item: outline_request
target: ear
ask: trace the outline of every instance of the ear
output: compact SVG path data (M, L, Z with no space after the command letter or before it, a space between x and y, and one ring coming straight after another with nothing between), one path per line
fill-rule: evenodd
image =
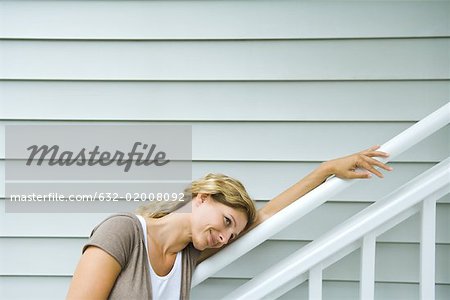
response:
M201 203L203 203L207 201L209 196L209 194L201 193L200 193L196 196L200 196L199 197L201 201Z
M198 193L194 199L193 200L193 204L197 206L198 206L203 203L207 201L209 194L202 193Z

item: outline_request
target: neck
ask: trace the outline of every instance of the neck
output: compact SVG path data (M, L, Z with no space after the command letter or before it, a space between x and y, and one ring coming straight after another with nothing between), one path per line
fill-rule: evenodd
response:
M146 218L147 226L147 233L148 237L158 248L165 255L175 254L181 251L192 241L191 226L191 213L172 213L160 218Z

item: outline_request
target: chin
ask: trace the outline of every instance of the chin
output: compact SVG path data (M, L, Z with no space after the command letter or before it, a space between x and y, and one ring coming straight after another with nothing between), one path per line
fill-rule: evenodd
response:
M204 243L200 242L196 241L198 240L193 240L192 243L195 249L200 250L198 251L203 251L208 248Z
M194 248L200 251L204 251L205 250L209 248L203 245L197 246L194 244L193 243Z

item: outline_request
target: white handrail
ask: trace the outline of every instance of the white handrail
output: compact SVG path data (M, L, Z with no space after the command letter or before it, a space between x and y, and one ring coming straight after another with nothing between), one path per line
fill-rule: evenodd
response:
M194 273L192 281L192 287L197 285L271 237L313 210L335 195L347 188L357 181L353 180L344 180L337 178L332 178L302 197L300 201L296 201L273 216L227 247L203 262L199 264ZM386 162L397 156L415 144L419 142L438 130L450 122L450 102L440 108L387 142L381 146L380 151L384 151L390 153L389 159L380 159L380 161Z
M370 235L378 236L390 229L394 227L413 215L420 211L419 205L416 205L398 215L397 216L376 229L369 234ZM353 243L352 243L333 255L328 258L321 263L324 269L332 265L340 260L344 257L363 246L363 242L361 239ZM277 299L287 292L309 279L306 272L301 275L296 277L289 282L273 292L264 297L265 300ZM439 196L441 195L435 194L431 196L427 198L437 200L441 197Z
M224 299L240 300L261 298L287 283L294 278L306 272L345 247L353 243L391 219L431 195L439 198L450 192L450 157L412 180L343 223L320 238L302 248L268 269L243 285L228 295Z

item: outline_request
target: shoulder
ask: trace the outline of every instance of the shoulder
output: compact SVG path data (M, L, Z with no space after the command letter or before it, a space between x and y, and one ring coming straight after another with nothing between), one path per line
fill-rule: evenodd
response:
M95 246L100 248L114 257L120 264L122 268L124 267L134 249L138 246L142 239L143 231L139 219L132 213L118 213L108 217L95 226L91 233L88 241L84 246L82 250L83 254L89 246Z
M132 233L140 231L140 223L138 218L135 214L131 213L118 213L108 217L95 226L90 235L91 236L98 231L113 233L118 233L122 232L127 233Z

